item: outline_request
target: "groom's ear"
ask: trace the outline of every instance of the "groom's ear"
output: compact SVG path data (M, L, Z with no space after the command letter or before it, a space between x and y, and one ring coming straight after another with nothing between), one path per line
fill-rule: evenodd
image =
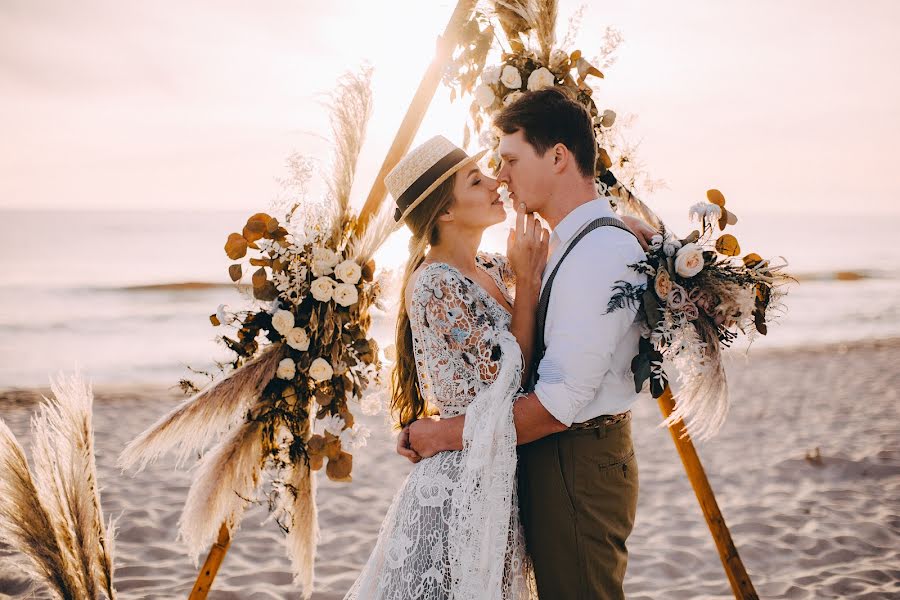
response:
M564 144L556 143L550 151L552 154L552 159L553 169L555 173L559 173L563 171L571 158L569 151Z

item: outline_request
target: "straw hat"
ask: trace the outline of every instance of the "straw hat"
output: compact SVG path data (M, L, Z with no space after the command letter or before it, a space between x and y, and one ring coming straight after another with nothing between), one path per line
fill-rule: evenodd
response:
M442 136L435 136L409 152L388 174L384 181L387 188L396 202L397 207L393 216L396 222L401 222L430 194L440 185L465 165L476 162L486 153L485 149L472 156L467 155L464 151Z

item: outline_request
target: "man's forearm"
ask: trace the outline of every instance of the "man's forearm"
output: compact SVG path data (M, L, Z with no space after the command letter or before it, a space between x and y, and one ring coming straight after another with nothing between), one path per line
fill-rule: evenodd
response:
M568 429L546 410L533 392L519 398L514 402L513 413L518 445L523 445L561 431ZM461 450L463 446L463 431L465 423L465 415L440 420L440 427L436 433L435 444L442 450Z

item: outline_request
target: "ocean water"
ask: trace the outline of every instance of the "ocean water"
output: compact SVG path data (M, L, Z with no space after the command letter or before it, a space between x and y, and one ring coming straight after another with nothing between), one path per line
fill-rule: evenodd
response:
M0 388L43 385L54 372L79 368L97 383L174 383L190 373L186 367L209 368L215 360L227 359L229 353L214 341L218 332L207 319L222 302L237 310L253 301L230 285L223 246L229 232L239 231L249 214L241 212L64 212L0 211L5 241L0 260ZM790 215L746 215L733 230L745 252L754 251L764 256L784 255L800 282L789 287L785 314L770 326L769 335L753 343L753 352L772 347L802 347L866 339L900 336L900 247L895 242L900 216L859 217ZM378 255L379 267L398 267L404 259L401 233ZM487 233L483 247L499 252L505 248L505 229L500 225ZM388 344L393 325L387 318L376 319L375 336ZM662 215L678 234L688 232L686 221ZM172 284L202 282L214 285L184 289Z

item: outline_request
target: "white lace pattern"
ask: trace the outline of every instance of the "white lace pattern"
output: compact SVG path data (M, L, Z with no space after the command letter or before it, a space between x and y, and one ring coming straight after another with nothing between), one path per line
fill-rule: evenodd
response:
M372 555L344 600L529 600L533 583L519 519L516 489L516 438L511 409L521 379L522 359L518 343L509 331L511 316L488 292L445 263L432 263L423 268L415 281L409 308L420 392L446 418L466 413L463 450L444 452L418 462L398 492L386 516ZM479 254L478 265L493 278L510 304L513 279L504 257Z

